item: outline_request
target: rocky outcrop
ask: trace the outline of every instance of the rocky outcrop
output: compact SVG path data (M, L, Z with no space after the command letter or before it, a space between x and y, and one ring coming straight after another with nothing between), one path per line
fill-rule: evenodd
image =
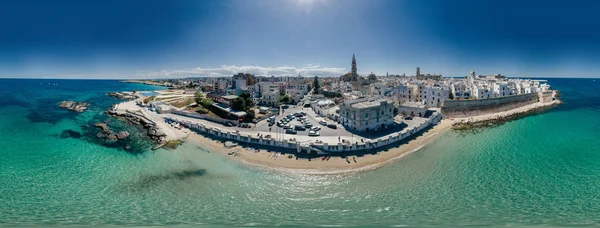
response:
M128 122L139 125L147 129L147 135L158 143L166 143L166 135L160 128L156 126L156 124L152 122L147 119L131 113L125 112L127 113L120 113L115 111L113 107L105 112L114 117L123 118L127 120ZM127 137L124 134L123 136Z
M129 133L125 131L122 131L117 134L112 130L111 130L106 123L97 123L93 126L102 130L95 136L98 138L102 139L107 143L114 143L120 140L127 138L129 135Z
M182 144L182 141L178 140L171 140L167 141L167 142L163 144L162 148L174 150L175 148L176 150L178 146Z
M80 112L80 113L86 111L89 106L89 103L81 102L68 101L64 101L60 103L60 107L71 111Z
M538 113L549 109L557 105L562 104L562 101L558 100L552 102L540 104L531 105L527 107L519 109L515 109L510 111L493 114L482 116L478 116L467 118L463 118L454 122L452 128L456 130L462 130L493 125L506 122L515 119L531 115L534 115Z
M120 99L131 100L136 99L139 97L133 93L125 92L109 92L107 95L111 97L114 97Z
M129 132L125 131L121 131L117 134L117 138L120 140L127 138L129 136Z

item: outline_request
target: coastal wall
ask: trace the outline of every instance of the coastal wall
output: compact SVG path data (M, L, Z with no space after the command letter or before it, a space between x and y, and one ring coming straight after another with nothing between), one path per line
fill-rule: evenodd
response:
M553 91L548 91L541 93L540 100L541 102L546 103L553 101L554 95L555 97L555 92Z
M424 116L428 109L424 107L399 105L401 106L398 106L398 113L400 113L404 115L405 116L417 116L421 117Z
M413 135L432 125L436 124L442 119L442 115L436 112L429 118L413 128L405 129L399 132L394 133L378 139L364 142L357 142L352 144L348 143L340 143L335 144L308 142L300 142L290 139L279 140L272 138L259 137L253 134L240 133L224 131L218 128L212 127L208 127L202 124L193 123L186 121L170 118L166 119L177 122L182 124L188 128L204 134L212 135L223 139L246 143L277 147L287 149L292 149L299 152L303 151L308 152L313 151L334 152L344 152L361 151L375 149L396 143Z
M517 108L537 102L539 101L538 93L529 93L527 94L522 94L503 97L484 99L456 100L445 100L441 109L442 113L449 117L454 117L458 118L465 117L483 115L492 113L505 111Z
M170 113L182 116L190 117L194 118L207 120L213 122L221 124L230 123L234 125L238 125L240 121L226 119L215 116L205 115L197 113L190 112L177 110L174 110Z

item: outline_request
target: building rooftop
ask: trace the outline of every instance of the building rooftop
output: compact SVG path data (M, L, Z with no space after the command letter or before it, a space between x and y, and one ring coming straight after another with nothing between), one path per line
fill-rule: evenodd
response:
M221 97L228 100L232 100L238 97L239 96L233 95L225 95L227 96L223 96Z
M243 111L240 111L232 110L231 107L228 106L223 104L218 103L214 103L213 106L214 106L233 115L239 117L243 117L247 115L247 113Z
M352 107L360 109L367 108L375 107L380 106L382 101L381 100L377 100L375 101L365 101L352 104L351 105Z

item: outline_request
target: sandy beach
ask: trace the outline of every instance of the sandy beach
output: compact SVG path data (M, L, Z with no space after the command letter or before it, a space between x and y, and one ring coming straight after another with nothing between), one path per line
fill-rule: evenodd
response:
M249 150L240 146L232 148L225 148L224 144L220 141L209 138L186 129L189 135L185 142L193 143L202 147L212 152L218 152L233 159L250 165L264 168L295 172L296 173L321 174L332 174L367 171L373 170L389 163L397 159L417 151L433 141L452 126L452 120L442 120L442 121L422 134L403 144L390 148L386 151L380 151L375 154L366 154L362 156L347 156L348 160L339 156L331 156L329 160L324 160L320 157L309 159L305 158L287 157L291 154L283 154L275 151L259 150ZM237 156L227 154L233 151L238 151Z

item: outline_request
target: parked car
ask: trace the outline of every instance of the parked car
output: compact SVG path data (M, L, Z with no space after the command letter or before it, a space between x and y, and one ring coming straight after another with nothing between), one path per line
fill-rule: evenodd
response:
M295 125L294 129L297 130L303 131L307 129L303 126L299 125Z
M309 128L313 126L312 123L308 122L305 122L304 125L304 127Z
M233 123L227 122L223 124L224 126L228 127L232 127L235 125L231 124Z
M315 131L311 130L310 132L309 130L308 136L318 136L321 134L317 131Z
M326 126L333 129L337 129L337 125L333 124L329 124Z
M269 117L268 120L270 122L274 122L275 121L275 117Z
M301 113L304 117L306 114L306 112L300 112L300 115Z
M243 123L239 125L239 127L246 128L250 128L251 126L247 123Z
M268 126L272 126L276 123L273 121L271 122L269 122Z
M278 127L283 127L284 125L284 123L280 122L278 123L277 124Z
M314 126L310 128L310 129L314 131L318 131L322 129L321 128L320 126Z
M283 127L285 129L292 129L292 126L288 124Z
M323 120L319 121L319 124L324 125L322 126L327 126L327 122Z
M292 129L288 129L284 132L287 134L297 134L297 131Z
M295 113L294 116L298 117L302 117L304 115L300 113Z

